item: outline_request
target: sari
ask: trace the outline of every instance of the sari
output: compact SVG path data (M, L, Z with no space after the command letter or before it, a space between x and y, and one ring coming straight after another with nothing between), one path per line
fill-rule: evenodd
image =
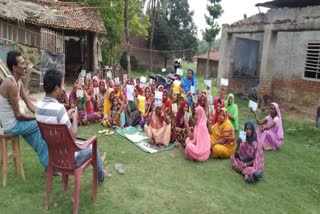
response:
M229 158L234 152L234 133L232 125L226 114L227 110L224 108L218 113L226 115L224 120L221 124L218 122L214 124L211 128L211 132L210 139L211 144L221 139L222 139L226 140L224 144L216 144L212 145L212 157L215 158L225 158L223 159Z
M104 109L103 111L104 117L109 116L110 116L110 109L112 105L112 103L110 99L111 92L112 93L114 93L114 89L113 88L109 88L107 91L106 98L105 96L104 103Z
M252 181L258 180L262 177L264 165L264 155L262 145L260 142L257 142L257 136L254 124L252 121L248 121L245 125L245 126L244 130L248 124L251 128L252 132L252 136L250 139L247 135L247 139L246 142L241 142L235 154L231 156L230 160L234 169L238 172L239 172L245 176L245 181L249 183L254 182ZM252 166L248 166L244 167L245 162L246 163L253 161Z
M149 139L149 141L154 141L155 144L160 145L168 146L169 142L170 142L171 130L171 124L169 124L169 125L165 122L163 117L158 117L155 112L152 112L151 115L151 121L149 125L145 124L144 126L144 130L146 133Z
M283 143L283 139L284 135L283 132L282 119L280 109L278 104L273 102L274 103L270 103L275 107L277 114L277 116L273 118L270 114L265 118L267 121L267 123L263 125L266 126L270 126L274 121L277 125L268 130L266 130L262 132L260 128L257 130L258 141L262 143L264 149L267 150L279 150Z
M230 94L228 94L226 101L225 100L227 111L228 109L228 113L231 114L234 119L234 121L230 120L235 131L237 131L239 127L238 126L238 119L239 121L238 112L238 107L234 102L234 96L231 92ZM228 101L231 96L232 98L232 102L229 106Z
M202 107L198 106L195 110L195 112L197 119L196 125L193 132L194 136L192 140L188 137L186 140L186 144L185 153L186 158L197 161L207 161L210 155L210 135L209 135L207 127L206 122L207 121L204 109Z
M212 120L211 119L213 125L217 122L219 114L218 112L218 108L217 108L219 103L221 104L221 108L224 108L224 101L219 98L215 98L213 102L214 104L214 111L213 115Z
M143 87L142 89L139 84L136 84L135 87L136 90L139 95L143 95L144 89L143 91ZM138 77L136 80L136 83L138 79L140 82L140 80Z
M194 71L192 70L194 69L189 68L188 71L190 70L192 73L192 80L189 79L188 76L185 76L182 80L181 84L185 94L186 94L191 90L191 86L194 86L195 87L195 91L197 91L197 78ZM192 105L192 101L190 96L188 96L188 101L189 105Z
M188 102L186 101L182 101L180 104L179 110L178 110L175 123L175 130L174 128L175 134L175 138L177 142L181 144L181 145L185 147L185 144L187 136L187 132L184 125L184 113L183 109L186 105L189 108ZM182 129L178 131L176 128Z
M165 101L163 98L164 112L166 115L171 115L172 111L172 104L171 100L168 96L168 94L167 90L164 89L163 91L163 95L164 94L167 96Z
M102 91L99 86L99 93L97 95L97 101L96 99L97 107L97 112L100 112L102 115L104 107L104 102L106 95L105 81L104 80L100 80L99 84L100 86L101 81L104 85L104 89Z

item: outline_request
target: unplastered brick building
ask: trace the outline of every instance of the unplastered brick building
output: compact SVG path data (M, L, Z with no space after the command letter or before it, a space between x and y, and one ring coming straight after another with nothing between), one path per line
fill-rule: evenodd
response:
M228 91L245 91L258 82L259 96L259 101L266 101L265 97L269 98L283 105L288 105L312 115L316 115L316 109L320 104L320 1L316 0L275 0L268 2L262 3L255 5L258 7L266 7L271 9L264 13L259 13L251 17L241 20L230 25L223 25L221 40L218 79L225 78L229 79Z

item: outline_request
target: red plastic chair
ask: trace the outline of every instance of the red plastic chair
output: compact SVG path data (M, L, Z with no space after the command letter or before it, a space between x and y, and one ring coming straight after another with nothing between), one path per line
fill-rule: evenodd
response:
M50 193L52 184L52 177L54 171L62 173L62 178L63 190L66 191L67 190L68 178L69 175L73 175L75 180L74 181L74 197L73 212L74 214L78 213L79 200L80 188L80 178L83 170L89 166L90 164L93 165L93 189L92 196L94 203L96 199L97 187L98 178L97 177L98 170L97 167L97 137L95 136L92 137L83 144L81 145L76 144L71 135L66 125L62 124L50 124L39 122L38 123L43 139L47 142L48 148L49 158L49 162L47 172L46 202L45 206L47 210L49 206ZM75 157L74 153L81 150L88 148L92 144L92 157L86 161L78 167L76 167L75 162Z

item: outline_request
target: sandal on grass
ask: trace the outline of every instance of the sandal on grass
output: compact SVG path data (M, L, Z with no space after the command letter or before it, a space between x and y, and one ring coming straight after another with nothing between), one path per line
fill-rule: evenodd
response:
M124 168L123 168L122 164L116 164L115 167L116 171L120 174L124 174L125 172Z

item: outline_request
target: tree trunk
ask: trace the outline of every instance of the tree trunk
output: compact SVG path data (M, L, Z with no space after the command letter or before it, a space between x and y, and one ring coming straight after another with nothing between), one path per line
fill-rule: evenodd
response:
M208 57L210 57L210 53L211 47L212 42L209 42L208 52L207 55L206 70L206 79L208 79L209 75L209 62L210 58Z
M129 27L128 12L129 0L125 0L124 17L124 22L125 22L124 24L125 28L126 42L127 48L126 46L127 56L127 64L128 62L127 69L128 76L130 79L131 74L131 70L130 55L129 50L130 52L130 48L129 33Z
M152 10L152 28L150 40L150 70L152 73L153 69L153 50L152 52L153 45L154 31L155 25L154 27L155 23L156 15L156 11L155 11L156 9L155 0L152 0L151 6Z

